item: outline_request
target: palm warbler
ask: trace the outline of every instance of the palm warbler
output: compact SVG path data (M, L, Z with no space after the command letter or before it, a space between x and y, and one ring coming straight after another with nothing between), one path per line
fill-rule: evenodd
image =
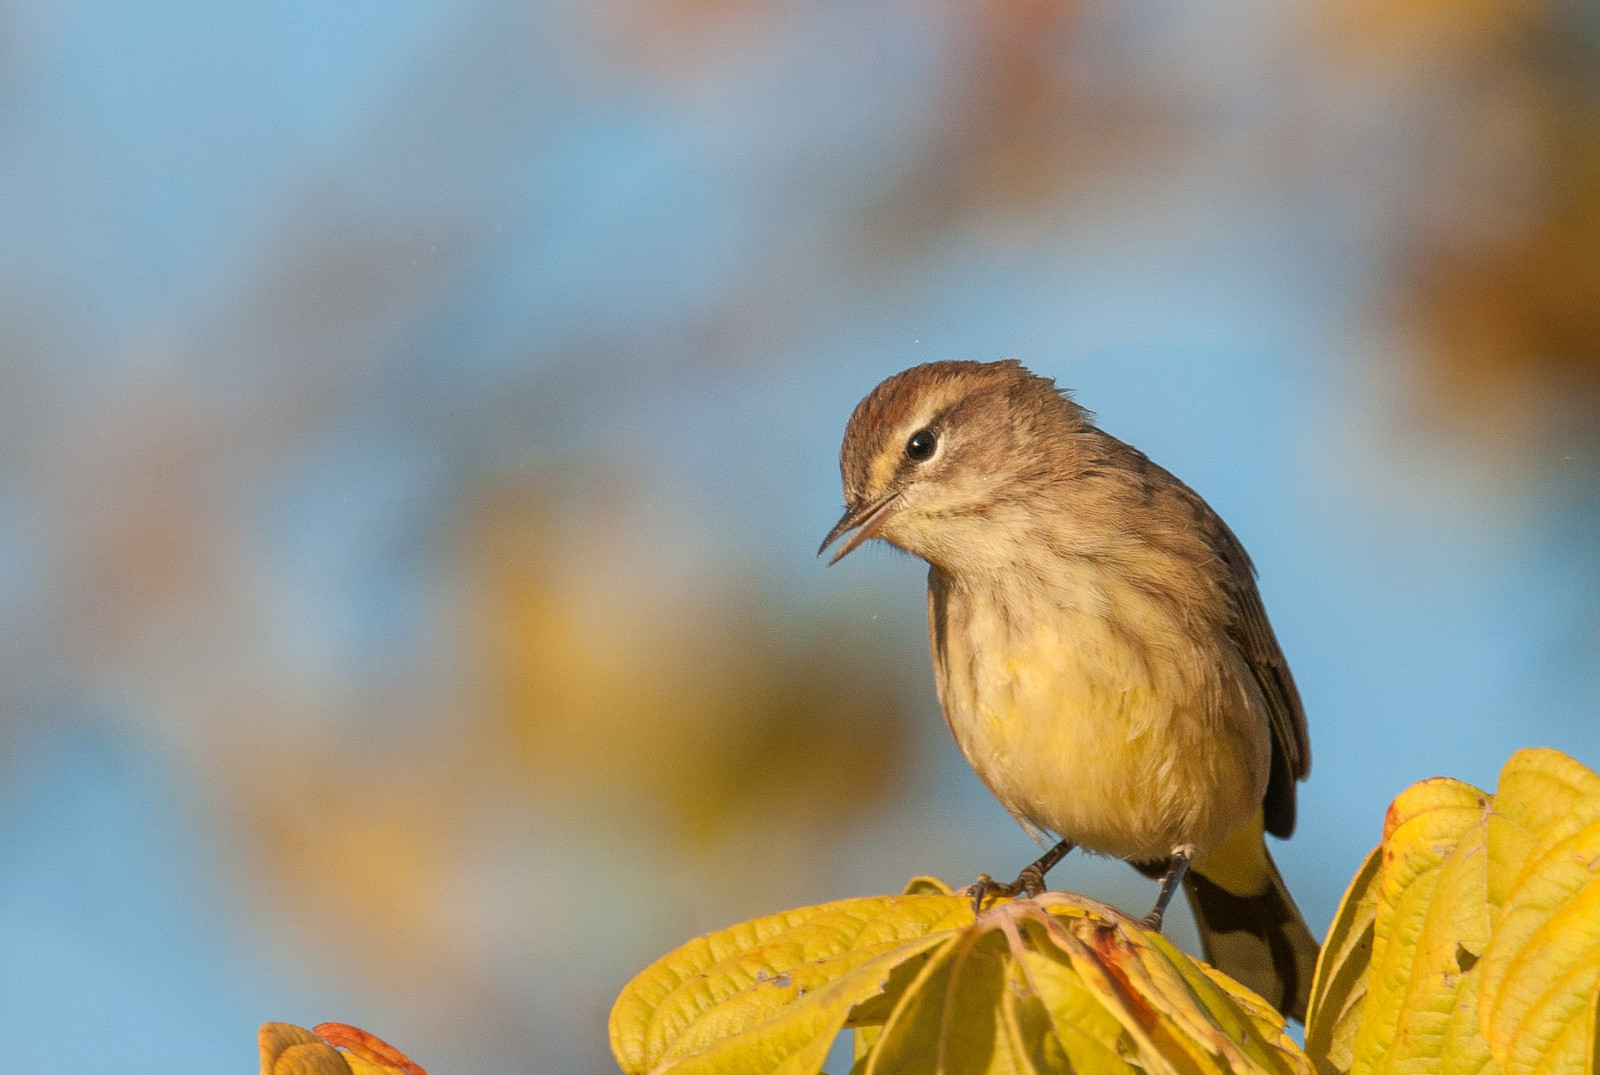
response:
M913 367L884 381L857 406L846 429L840 462L847 509L818 554L853 530L831 562L876 536L927 561L930 640L940 702L962 754L990 790L1047 852L1007 886L981 876L973 896L1042 892L1045 873L1075 845L1125 859L1163 884L1146 924L1155 929L1180 881L1194 910L1207 960L1303 1022L1318 947L1269 856L1262 833L1288 838L1295 824L1295 784L1309 773L1309 740L1301 702L1260 600L1250 559L1230 529L1196 493L1137 450L1094 427L1088 412L1014 360L994 363L942 362Z

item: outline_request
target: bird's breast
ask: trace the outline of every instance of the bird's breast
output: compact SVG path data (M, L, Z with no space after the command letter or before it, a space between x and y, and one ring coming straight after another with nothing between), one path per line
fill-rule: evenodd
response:
M1018 819L1094 850L1135 860L1160 859L1185 842L1206 851L1255 814L1265 788L1268 735L1230 680L1214 641L1146 591L1092 565L1043 585L1036 577L1023 586L963 585L936 572L930 578L930 624L941 704L961 751L986 785Z

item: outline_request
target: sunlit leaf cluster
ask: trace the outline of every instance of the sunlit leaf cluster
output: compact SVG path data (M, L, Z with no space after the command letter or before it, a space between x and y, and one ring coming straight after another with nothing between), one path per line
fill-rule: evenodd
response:
M1494 795L1442 777L1415 785L1395 800L1386 817L1383 841L1355 877L1325 942L1313 994L1306 1046L1324 1075L1398 1072L1449 1075L1550 1075L1593 1071L1600 962L1600 776L1554 750L1523 750L1508 760Z
M1086 899L1053 893L1033 900L999 901L975 921L969 901L932 882L918 882L910 895L849 900L763 918L692 941L642 972L621 995L611 1016L611 1037L618 1061L628 1074L818 1072L838 1032L855 1029L856 1070L864 1075L922 1072L1121 1072L1310 1074L1311 1064L1284 1032L1284 1020L1254 994L1197 964L1117 911Z
M1561 1075L1594 1072L1600 977L1600 776L1555 750L1524 750L1508 761L1494 795L1443 777L1418 783L1395 800L1385 819L1382 844L1364 862L1340 907L1319 961L1304 1052L1285 1034L1285 1019L1258 997L1111 908L1067 893L993 904L975 918L969 900L923 878L901 896L848 900L762 918L691 941L640 973L616 1001L610 1027L614 1053L627 1075L818 1073L840 1031L854 1029L854 1073L1212 1072L1317 1072L1321 1075Z

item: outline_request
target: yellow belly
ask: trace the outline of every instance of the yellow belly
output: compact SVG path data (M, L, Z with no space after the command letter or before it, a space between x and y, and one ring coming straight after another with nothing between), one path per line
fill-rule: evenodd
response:
M961 751L986 785L1019 820L1093 850L1140 862L1164 858L1180 845L1191 845L1203 855L1251 820L1260 806L1267 778L1270 737L1264 720L1230 676L1227 662L1209 639L1194 643L1137 594L1101 590L1093 604L1064 605L1037 595L1011 595L1011 601L953 592L944 613L942 657L936 632L935 659L941 703Z

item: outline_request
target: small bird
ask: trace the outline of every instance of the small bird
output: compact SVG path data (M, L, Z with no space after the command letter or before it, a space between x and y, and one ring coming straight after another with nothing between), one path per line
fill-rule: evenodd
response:
M830 563L876 537L927 561L930 641L940 703L960 750L986 786L1047 852L1008 885L980 876L974 907L989 893L1038 895L1047 871L1075 846L1124 859L1162 884L1146 926L1155 930L1181 881L1198 922L1205 958L1303 1023L1318 947L1268 853L1263 833L1287 838L1294 829L1296 784L1310 771L1309 741L1302 704L1261 602L1249 557L1227 525L1192 489L1137 450L1094 426L1091 415L1048 380L1011 362L937 362L910 368L882 382L855 408L842 442L841 469L847 509L818 552L850 534Z

